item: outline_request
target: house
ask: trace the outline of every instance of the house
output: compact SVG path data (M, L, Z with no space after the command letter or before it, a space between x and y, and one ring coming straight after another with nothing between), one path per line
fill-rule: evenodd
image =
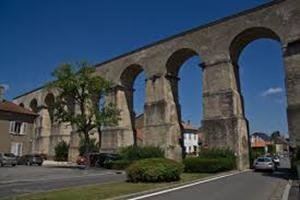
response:
M183 134L183 145L185 154L190 155L197 155L199 151L199 142L198 129L194 128L190 123L190 121L189 121L186 123L182 122Z
M34 112L24 108L11 102L4 100L3 97L4 88L0 85L0 152L11 152L17 156L21 156L23 154L27 154L32 152L33 145L34 141L34 129L33 127L34 121L37 116Z
M199 145L203 143L204 138L204 134L199 131L200 129L195 128L190 124L190 120L186 123L182 122L183 134L183 142L184 150L186 154L195 155L197 155L199 151ZM142 145L143 144L144 136L144 116L145 115L141 114L135 118L135 127L137 143L138 145Z
M260 132L257 132L253 133L250 137L250 142L251 148L260 148L264 149L265 153L269 152L268 151L268 147L271 145L273 145L273 142L270 136L265 133Z

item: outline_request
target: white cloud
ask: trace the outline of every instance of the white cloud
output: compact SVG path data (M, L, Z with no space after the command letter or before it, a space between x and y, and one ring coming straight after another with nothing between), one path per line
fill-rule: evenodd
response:
M283 92L283 89L280 87L272 87L268 89L262 93L262 96L266 97L267 96L271 96L279 94Z
M9 90L9 85L7 84L0 84L0 85L4 87L5 91Z

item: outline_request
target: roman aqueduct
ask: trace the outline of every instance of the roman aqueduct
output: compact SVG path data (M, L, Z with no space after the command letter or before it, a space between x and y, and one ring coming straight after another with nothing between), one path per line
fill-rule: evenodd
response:
M133 83L136 77L142 70L146 74L146 99L144 105L145 144L158 145L165 149L167 158L181 159L181 146L180 107L178 100L177 76L181 64L194 55L199 55L203 61L201 65L203 72L203 117L202 126L209 147L229 147L234 150L238 158L238 165L240 169L248 167L248 124L244 114L243 99L240 89L238 58L244 47L256 39L267 38L279 41L281 45L285 71L286 82L288 127L292 144L300 146L300 0L276 0L259 7L245 11L193 29L141 48L96 65L97 73L114 83L114 87L108 99L113 102L122 110L120 123L115 127L106 127L102 137L102 151L109 151L114 150L120 146L132 145L133 141ZM76 137L69 126L56 126L56 129L51 128L51 115L48 108L56 94L47 92L43 87L38 89L19 96L14 99L15 102L31 109L40 108L37 112L44 118L39 126L42 130L39 137L45 144L58 135L60 139L67 139L71 144L70 153L79 146ZM44 151L52 151L51 146Z

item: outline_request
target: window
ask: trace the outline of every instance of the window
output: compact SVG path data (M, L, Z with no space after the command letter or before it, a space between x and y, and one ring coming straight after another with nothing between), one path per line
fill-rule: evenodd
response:
M26 129L27 125L25 122L15 121L11 121L10 124L9 132L13 134L25 135L24 134L26 133Z
M16 156L21 156L22 154L22 143L11 143L11 153L15 155Z

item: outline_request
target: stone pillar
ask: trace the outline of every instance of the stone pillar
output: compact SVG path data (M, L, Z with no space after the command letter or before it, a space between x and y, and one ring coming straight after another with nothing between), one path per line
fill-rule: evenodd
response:
M79 155L80 137L79 133L76 131L77 129L75 125L72 125L71 128L69 143L68 160L70 162L76 162L76 160ZM79 105L74 105L74 110L75 114L80 112L78 106Z
M116 152L119 147L123 147L133 145L134 140L133 136L132 115L130 111L130 105L129 101L132 101L129 99L127 88L119 85L113 88L110 93L106 98L106 102L115 104L120 111L120 119L117 126L111 127L105 127L102 132L101 145L101 152Z
M176 101L174 98L170 80L168 80L167 76L161 75L155 75L147 79L146 86L146 93L145 112L144 125L145 123L144 145L150 145L159 146L165 150L166 157L173 159L178 161L182 159L181 136L181 131L177 109Z
M290 43L283 49L284 53L284 60L286 75L286 83L287 105L287 112L288 122L289 134L292 147L296 147L296 146L300 147L300 40Z
M232 65L230 60L224 60L216 62L203 64L203 104L204 118L202 123L208 148L231 148L235 153L237 157L237 167L241 170L249 167L249 154L248 131L248 123L244 116L242 98L239 87L238 72L238 67Z
M38 152L40 153L47 154L48 156L49 152L50 141L51 129L51 122L49 114L47 108L43 107L40 111L40 115L42 118L40 126L38 129L39 133L37 137L38 147Z
M78 134L76 131L76 127L74 126L73 125L72 130L70 136L69 144L68 159L69 162L76 162L76 160L79 155L80 138L79 132Z

